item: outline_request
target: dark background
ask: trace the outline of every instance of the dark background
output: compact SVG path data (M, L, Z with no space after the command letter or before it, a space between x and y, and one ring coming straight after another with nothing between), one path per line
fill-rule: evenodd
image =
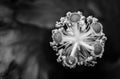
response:
M40 34L40 38L43 38L41 46L42 46L42 50L47 59L46 59L53 67L50 73L49 74L49 78L52 79L89 79L87 78L96 79L120 79L120 20L119 22L120 15L119 0L0 0L0 23L0 30L2 30L8 28L15 28L26 31L25 33L32 34L36 34L39 30ZM57 57L52 49L49 45L49 42L52 41L51 38L51 31L54 27L55 21L59 20L61 16L65 16L66 12L68 12L69 11L73 11L71 12L77 11L81 11L86 17L90 15L94 16L99 19L99 20L103 25L103 31L106 35L107 39L108 38L105 44L105 51L102 58L97 60L98 63L93 67L77 66L76 68L72 69L67 68L62 66L62 64L56 62ZM35 30L30 30L33 29Z

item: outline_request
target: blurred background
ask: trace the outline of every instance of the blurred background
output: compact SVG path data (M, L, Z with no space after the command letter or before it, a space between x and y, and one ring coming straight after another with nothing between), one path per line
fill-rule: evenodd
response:
M38 74L39 74L43 77L39 78L37 79L69 79L86 79L90 78L95 79L120 79L120 28L120 19L119 21L120 15L119 0L0 0L0 32L3 32L9 29L12 30L19 31L18 35L20 43L19 44L31 48L32 49L27 49L27 52L32 55L37 56L36 60L38 65ZM87 16L91 15L99 19L99 20L103 25L103 30L107 37L108 38L105 45L105 51L102 58L97 60L98 63L93 67L89 67L79 66L73 69L68 69L70 68L63 67L61 63L57 63L56 58L57 60L56 52L50 47L49 42L52 41L51 38L51 31L54 27L56 21L60 19L60 17L65 16L68 11L74 12L75 11L79 11L83 12L83 15ZM12 63L13 69L19 71L19 67L14 67L17 65L13 64ZM8 73L13 73L11 68L10 72ZM8 77L10 78L8 79L14 79L12 78ZM21 73L23 72L18 72ZM17 79L19 78L14 78Z

